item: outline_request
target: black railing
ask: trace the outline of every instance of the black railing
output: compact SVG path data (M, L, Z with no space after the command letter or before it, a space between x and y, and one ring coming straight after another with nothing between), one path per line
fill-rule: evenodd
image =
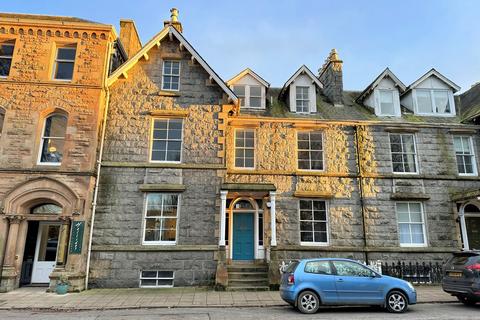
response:
M399 278L418 284L440 284L442 280L443 274L442 265L437 262L433 263L431 262L427 263L423 262L422 263L414 262L407 262L407 263L398 261L397 263L391 262L393 263L381 262L381 270L382 274L391 276Z

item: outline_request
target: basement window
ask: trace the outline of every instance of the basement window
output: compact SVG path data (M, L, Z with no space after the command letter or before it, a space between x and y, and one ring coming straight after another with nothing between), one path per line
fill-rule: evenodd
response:
M143 288L170 287L173 287L174 283L174 271L161 271L158 270L154 271L141 271L140 280L140 287Z
M73 77L74 67L76 52L76 46L67 46L65 47L61 47L57 48L55 60L54 71L54 79L57 80L70 81Z
M14 50L14 43L12 42L3 42L5 43L0 43L0 77L7 77L9 74L10 69Z

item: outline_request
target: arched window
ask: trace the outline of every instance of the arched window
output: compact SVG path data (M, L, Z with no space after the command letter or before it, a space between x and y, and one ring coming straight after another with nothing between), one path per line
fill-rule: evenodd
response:
M63 115L59 114L53 114L46 118L44 128L42 134L41 148L40 151L39 162L43 164L60 164L62 160L63 156L65 136L67 123L67 117Z
M464 212L467 213L480 213L480 208L473 204L467 204L465 207Z
M44 204L38 205L32 208L31 210L31 214L61 214L62 212L62 208L59 206L55 204L50 203L46 203Z
M4 109L0 107L0 135L2 134L4 121L5 115L5 111Z

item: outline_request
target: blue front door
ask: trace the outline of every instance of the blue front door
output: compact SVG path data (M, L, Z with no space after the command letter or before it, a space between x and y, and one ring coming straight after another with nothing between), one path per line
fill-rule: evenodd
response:
M233 260L254 260L254 213L233 213Z

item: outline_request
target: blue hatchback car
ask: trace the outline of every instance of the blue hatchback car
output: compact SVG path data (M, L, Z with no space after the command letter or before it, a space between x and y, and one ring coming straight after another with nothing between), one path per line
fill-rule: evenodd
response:
M397 278L381 275L360 263L349 259L331 258L321 258L317 259L308 259L291 262L282 275L280 290L282 299L298 309L301 313L315 313L321 305L376 305L385 307L390 313L401 313L406 311L409 305L415 304L417 299L415 290L411 283Z

